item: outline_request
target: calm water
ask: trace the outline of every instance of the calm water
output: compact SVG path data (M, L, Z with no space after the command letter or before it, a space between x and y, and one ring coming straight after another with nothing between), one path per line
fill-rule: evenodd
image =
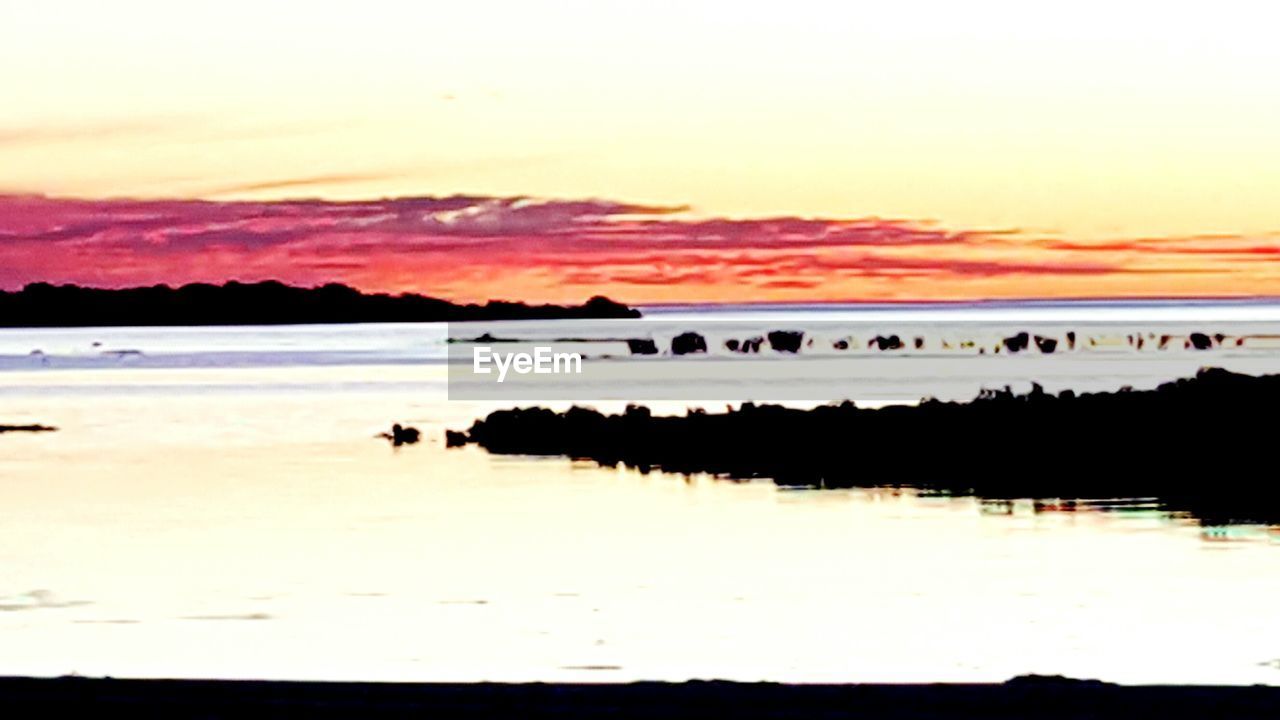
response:
M405 325L331 328L0 331L0 423L45 422L61 427L57 434L0 435L0 674L443 680L765 679L797 682L999 680L1031 671L1132 682L1280 683L1280 533L1264 527L1207 528L1135 504L1129 512L1035 512L1029 503L998 509L972 499L923 498L904 491L785 491L763 482L746 484L606 469L562 460L495 458L475 448L445 451L440 436L498 406L445 400L445 366L437 360L443 331ZM1018 371L1026 379L1055 371L1063 384L1156 382L1204 360L1110 358L1067 371L1053 359L983 366L965 384ZM900 395L926 394L955 379L913 371L909 360L897 371ZM394 421L413 423L426 433L425 443L396 450L372 436ZM1280 369L1270 353L1218 357L1262 371ZM1242 321L1231 305L1203 322ZM1103 381L1089 368L1113 368Z

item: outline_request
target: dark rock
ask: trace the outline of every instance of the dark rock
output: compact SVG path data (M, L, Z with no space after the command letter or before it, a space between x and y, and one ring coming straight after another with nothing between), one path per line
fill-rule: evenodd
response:
M899 350L903 348L903 344L898 335L882 336L878 335L868 342L868 347L875 347L882 351L891 350Z
M687 332L674 337L671 344L671 352L675 355L682 355L700 353L707 353L707 347L706 342L702 335L694 332Z
M420 439L420 431L412 427L404 427L399 424L394 424L390 433L383 433L378 436L393 442L391 443L396 447L407 444L416 444Z
M1058 339L1036 335L1034 338L1035 344L1042 353L1049 354L1055 352L1058 343Z
M461 447L467 444L468 440L465 433L452 430L446 430L445 433L446 447L448 448Z
M1016 353L1028 348L1030 341L1030 337L1028 333L1024 331L1010 337L1004 338L1003 345L1008 349L1010 353Z
M627 339L628 349L632 355L656 355L659 351L655 341L648 338L641 338L637 339Z
M777 352L796 353L800 350L804 336L804 332L794 331L771 331L767 335L771 347Z
M1198 332L1189 334L1188 338L1189 346L1197 350L1205 350L1209 349L1214 345L1212 340L1208 335Z

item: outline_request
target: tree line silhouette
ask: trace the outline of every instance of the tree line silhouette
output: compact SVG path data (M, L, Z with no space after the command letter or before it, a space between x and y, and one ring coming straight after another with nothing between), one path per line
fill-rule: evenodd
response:
M484 304L460 304L416 294L367 294L336 282L313 288L294 287L274 280L248 284L233 281L220 285L197 283L174 288L164 285L123 289L103 289L33 282L17 292L0 292L0 327L234 325L415 322L546 319L636 318L640 313L600 295L576 306L531 305L520 302L491 301Z

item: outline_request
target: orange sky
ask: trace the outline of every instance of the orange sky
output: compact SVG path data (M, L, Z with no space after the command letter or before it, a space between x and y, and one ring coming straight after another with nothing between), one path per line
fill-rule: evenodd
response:
M575 300L598 292L629 301L1274 294L1280 149L1280 48L1271 36L1280 12L1262 1L1203 4L1086 1L1048 10L1010 1L866 3L590 2L525 3L501 0L446 4L377 0L354 5L228 0L214 4L55 1L0 4L0 285L42 280L111 284L276 277L302 283L342 280L370 289L412 290L459 299L498 297ZM439 198L470 196L465 208Z

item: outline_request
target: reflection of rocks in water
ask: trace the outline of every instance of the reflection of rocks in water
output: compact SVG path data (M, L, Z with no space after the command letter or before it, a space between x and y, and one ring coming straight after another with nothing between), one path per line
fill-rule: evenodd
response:
M27 432L29 433L52 432L57 430L57 428L40 424L14 425L4 425L0 424L0 434L7 433Z
M722 414L691 410L684 416L654 416L644 407L630 406L619 416L576 407L562 413L540 408L497 411L474 423L464 438L494 453L559 455L592 460L606 466L624 465L688 474L704 473L739 479L768 478L788 486L833 487L900 485L993 499L1033 498L1043 500L1042 509L1074 509L1078 498L1158 498L1162 508L1189 511L1208 524L1241 520L1280 522L1280 484L1230 469L1269 464L1272 429L1257 419L1256 409L1280 402L1280 376L1251 377L1216 369L1203 369L1194 378L1165 383L1155 390L1102 393L1048 393L1038 385L1022 396L1008 388L984 391L968 404L927 400L918 405L863 409L849 402L806 410L748 403Z

